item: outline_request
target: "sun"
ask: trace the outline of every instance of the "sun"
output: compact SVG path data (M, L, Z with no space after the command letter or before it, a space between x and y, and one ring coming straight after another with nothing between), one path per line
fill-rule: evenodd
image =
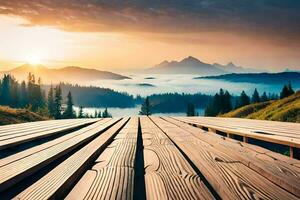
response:
M38 55L34 54L32 55L31 55L27 58L27 62L32 65L37 65L41 64L41 59Z

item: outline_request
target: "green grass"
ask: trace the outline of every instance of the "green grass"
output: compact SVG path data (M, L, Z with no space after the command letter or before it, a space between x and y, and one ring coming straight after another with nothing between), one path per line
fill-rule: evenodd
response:
M14 124L28 122L38 121L47 120L47 118L45 117L43 117L37 114L25 109L13 109L9 107L4 106L0 106L0 125Z
M224 117L247 118L251 119L270 120L277 121L292 122L296 122L300 123L300 91L297 92L297 93L289 97L279 100L260 103L252 104L248 105L232 111L220 116Z

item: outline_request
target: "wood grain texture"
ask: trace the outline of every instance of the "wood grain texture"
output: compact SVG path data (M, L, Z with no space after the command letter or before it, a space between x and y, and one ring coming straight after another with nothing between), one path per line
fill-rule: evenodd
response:
M158 118L153 117L153 120L179 147L190 159L197 167L212 186L222 199L298 199L298 198L270 181L248 167L239 161L227 155L227 154L212 146L211 144L201 140L182 128Z
M95 158L95 156L105 149L108 144L129 119L123 119L112 127L103 133L70 157L47 174L34 184L28 188L20 194L15 197L15 199L57 199L61 198L64 192L68 187L68 185L72 185L84 169L86 170L87 165L89 161Z
M300 148L300 133L299 135L300 130L299 125L296 125L296 128L291 128L292 132L284 131L286 132L281 131L279 132L270 128L266 130L262 130L254 127L252 128L241 128L244 124L241 122L230 121L227 118L227 122L222 125L221 121L219 124L217 118L215 122L211 121L201 118L178 117L179 120L196 126L209 128L220 131L226 133L238 135L256 139L273 143L285 145ZM265 123L270 123L269 121Z
M8 131L0 135L0 150L8 148L27 142L57 134L80 127L91 124L92 123L96 121L94 120L81 120L79 121L75 120L77 121L63 122L57 123L55 124L53 123L49 125L45 125L41 127L35 128L37 127L27 130L18 129L17 131Z
M275 141L288 138L297 143L299 135L299 125L292 127L292 123L263 122L265 121L219 118L187 117L141 117L130 119L126 124L126 119L94 119L56 120L4 126L0 128L0 142L13 138L29 137L83 123L94 123L85 127L9 156L0 159L0 200L2 191L7 192L13 191L15 186L20 193L14 199L61 199L67 195L65 199L216 199L300 199L300 161L271 151L258 146L242 142L213 133L222 130L230 136L233 134L251 136ZM71 155L59 164L47 168L48 172L35 182L28 177L39 174L45 166L59 159L72 151ZM199 127L191 126L191 124L197 124ZM27 183L21 182L25 178ZM205 130L198 128L204 126Z
M191 133L192 135L209 144L220 151L224 152L228 155L233 159L242 163L266 178L273 182L279 186L300 197L300 169L285 162L274 158L266 154L266 150L262 153L254 150L256 146L249 144L240 142L229 138L225 138L216 134L210 134L205 131L201 130L179 121L175 120L171 118L164 118L165 120L170 122L178 126Z
M0 168L0 192L15 184L19 181L30 175L43 167L58 158L64 155L77 147L84 142L88 141L99 134L110 126L114 124L118 119L112 119L114 120L105 121L108 123L104 123L101 121L96 123L92 125L93 129L87 129L83 132L79 130L79 134L50 147L34 153L20 159L16 160L16 161L5 165Z
M103 119L102 121L97 124L93 124L89 126L83 128L74 132L67 134L55 139L44 143L33 147L28 149L12 155L4 158L0 159L0 168L4 166L14 162L23 158L27 157L36 153L44 150L58 144L70 139L83 133L87 131L91 130L95 127L99 125L99 123L103 123L103 124L109 121L111 119Z
M204 184L188 162L176 147L160 129L147 117L142 117L141 120L142 134L143 136L144 152L145 178L146 194L147 199L154 199L152 200L161 199L214 199L213 196Z
M38 122L32 122L21 124L14 125L10 125L0 126L0 137L7 135L15 134L27 132L33 132L37 130L41 130L45 128L58 126L65 125L70 123L95 122L100 120L102 119L65 119L61 120L53 120Z
M138 134L138 118L132 118L126 125L117 135L114 140L101 155L100 155L92 169L87 171L87 172L76 185L66 198L67 199L133 199L134 179L134 172L137 140Z
M212 117L180 117L178 118L184 119L188 119L209 124L218 124L216 125L227 127L225 126L240 128L248 129L252 130L257 129L263 131L271 131L280 134L295 134L293 135L298 136L300 135L299 131L300 127L300 124L296 123L286 122L280 122L274 121L260 120L246 119L238 118L234 118Z

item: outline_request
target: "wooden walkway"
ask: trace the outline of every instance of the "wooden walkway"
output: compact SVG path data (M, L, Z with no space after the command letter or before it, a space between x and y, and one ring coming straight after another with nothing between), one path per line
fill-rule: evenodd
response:
M11 125L0 127L0 199L138 199L279 199L300 199L300 161L295 159L272 151L255 144L256 140L290 147L294 156L299 147L300 133L299 124L223 118L185 117L135 117L131 118L61 120Z

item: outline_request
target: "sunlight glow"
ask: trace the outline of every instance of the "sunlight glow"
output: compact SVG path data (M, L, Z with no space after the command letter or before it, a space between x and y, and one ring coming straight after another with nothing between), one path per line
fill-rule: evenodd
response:
M34 54L32 55L31 55L27 58L27 62L32 65L37 65L41 64L41 59L38 55Z

